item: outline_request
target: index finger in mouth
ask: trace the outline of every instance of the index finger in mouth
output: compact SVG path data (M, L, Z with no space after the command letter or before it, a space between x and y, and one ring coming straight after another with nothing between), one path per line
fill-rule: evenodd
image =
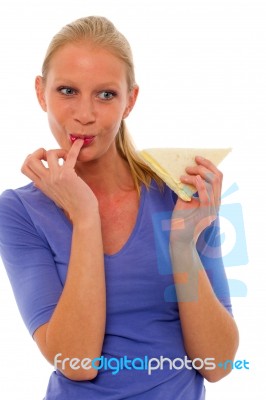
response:
M65 159L65 163L74 168L75 164L76 164L77 158L84 143L85 142L81 139L77 139L72 145Z

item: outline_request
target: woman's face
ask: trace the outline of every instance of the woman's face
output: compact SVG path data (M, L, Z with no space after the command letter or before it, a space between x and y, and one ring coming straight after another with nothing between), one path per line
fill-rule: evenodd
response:
M122 119L126 118L135 104L138 92L137 86L129 93L126 76L126 66L121 60L106 50L87 43L78 44L68 44L56 51L50 62L46 81L41 77L36 77L36 90L38 98L43 110L47 112L49 124L52 132L60 147L68 150L76 138L80 137L84 139L84 144L79 155L78 161L88 161L97 159L105 154L112 154L115 150L115 144L114 140L119 128Z

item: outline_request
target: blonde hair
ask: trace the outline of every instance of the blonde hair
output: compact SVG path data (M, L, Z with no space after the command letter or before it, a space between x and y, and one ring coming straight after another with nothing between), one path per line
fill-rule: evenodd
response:
M67 44L88 40L95 45L106 49L125 63L126 67L128 90L131 91L136 86L133 59L131 48L129 43L122 33L117 30L113 23L104 17L96 16L90 16L88 17L80 18L65 26L54 36L47 50L45 58L42 67L42 74L45 81L48 73L50 61L57 50ZM136 189L140 194L140 184L144 184L148 189L153 178L161 188L162 186L162 181L146 164L141 161L133 144L124 120L123 119L116 137L116 145L119 155L128 162Z

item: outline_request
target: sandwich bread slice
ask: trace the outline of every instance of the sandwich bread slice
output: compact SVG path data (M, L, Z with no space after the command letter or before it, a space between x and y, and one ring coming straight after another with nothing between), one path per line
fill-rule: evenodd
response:
M232 148L212 148L208 149L200 148L150 148L138 152L139 157L184 201L190 201L192 196L197 191L194 186L185 184L180 181L180 176L186 174L185 169L186 167L196 165L195 158L197 156L201 156L209 160L217 166L230 152Z

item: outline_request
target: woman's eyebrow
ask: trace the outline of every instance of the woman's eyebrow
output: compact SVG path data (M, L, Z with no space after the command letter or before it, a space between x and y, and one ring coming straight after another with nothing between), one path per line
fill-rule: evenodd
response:
M75 82L72 80L71 79L62 77L55 80L55 84L66 84L72 86L79 86L79 83ZM97 82L93 85L96 87L106 87L111 86L120 87L120 83L119 82L111 81L105 81L101 82Z

